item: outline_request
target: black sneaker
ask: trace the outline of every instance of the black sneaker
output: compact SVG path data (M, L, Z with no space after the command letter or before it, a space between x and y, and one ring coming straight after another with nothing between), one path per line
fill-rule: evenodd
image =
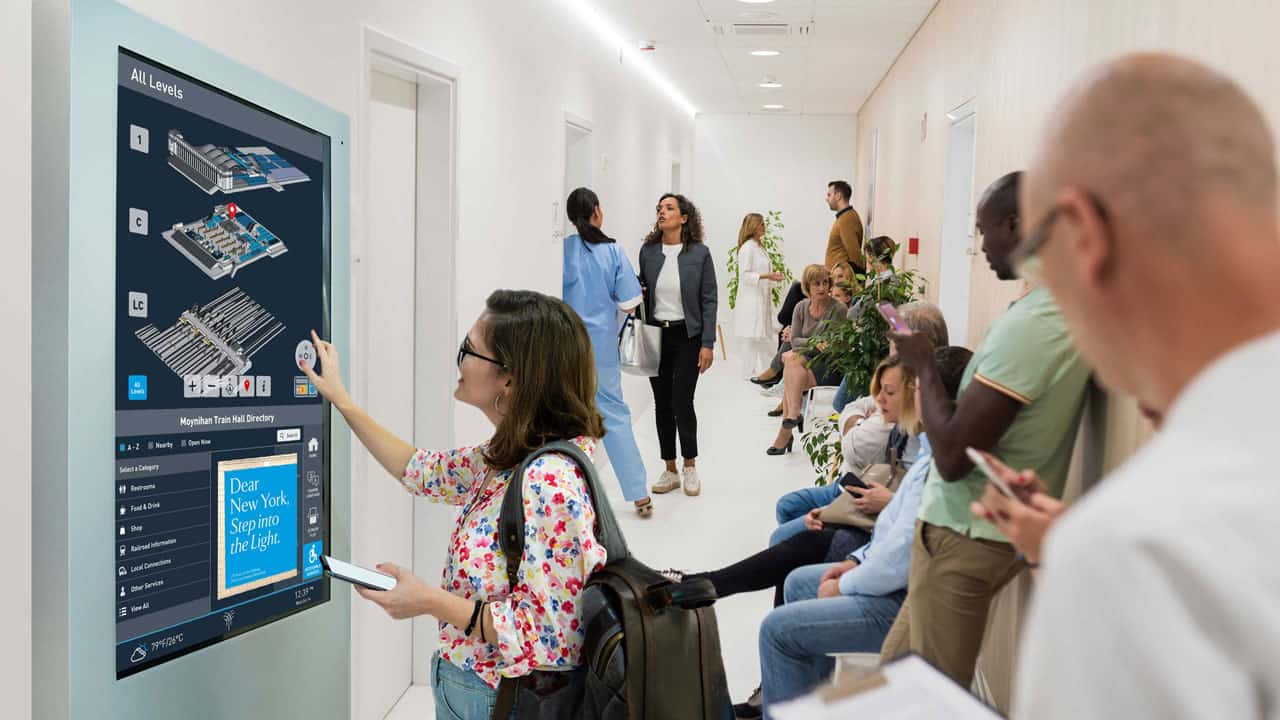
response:
M762 718L763 714L762 705L762 695L761 688L757 687L745 703L736 704L733 706L734 716L737 719L748 719L753 720Z

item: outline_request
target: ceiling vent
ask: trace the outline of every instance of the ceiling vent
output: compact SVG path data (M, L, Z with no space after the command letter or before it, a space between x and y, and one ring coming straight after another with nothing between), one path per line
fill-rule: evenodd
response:
M783 24L741 23L734 23L732 27L733 34L737 36L752 37L758 37L765 36L770 37L785 36L790 34L790 26Z
M812 27L811 23L798 24L776 23L716 23L711 25L714 34L719 37L764 38L789 37L808 37Z

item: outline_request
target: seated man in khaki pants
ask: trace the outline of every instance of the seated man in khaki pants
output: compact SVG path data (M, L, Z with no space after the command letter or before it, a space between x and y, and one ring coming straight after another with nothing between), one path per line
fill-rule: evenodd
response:
M933 464L924 490L912 552L908 596L881 650L884 662L914 650L964 687L970 686L992 598L1027 565L995 526L970 514L969 504L982 496L987 480L966 457L966 447L988 451L1014 467L1035 469L1048 483L1051 495L1061 498L1090 373L1073 344L1055 302L1045 288L1033 288L1020 297L993 325L966 369L958 400L951 401L941 383L929 341L920 334L892 335L905 365L919 376L923 418L933 449ZM1017 202L1020 173L1010 173L988 187L977 209L977 225L989 263L1001 281L1016 279L1010 257L1021 238Z

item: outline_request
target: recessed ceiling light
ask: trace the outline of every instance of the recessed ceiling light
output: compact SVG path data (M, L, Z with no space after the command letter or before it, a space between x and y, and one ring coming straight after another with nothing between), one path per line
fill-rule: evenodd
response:
M771 57L781 55L780 51L772 50L755 50L750 52L750 55L760 57Z
M781 88L782 84L775 79L766 77L758 85L758 87L771 89L776 88Z
M781 110L785 109L785 106L780 104L766 104L762 105L762 109L767 110Z
M738 1L747 4L766 4L774 2L774 0L740 0Z

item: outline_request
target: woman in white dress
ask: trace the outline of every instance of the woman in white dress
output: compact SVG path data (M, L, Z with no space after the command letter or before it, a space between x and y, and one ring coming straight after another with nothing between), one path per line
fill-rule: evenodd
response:
M755 377L768 367L776 346L776 330L774 324L771 291L774 282L783 280L783 273L771 271L769 259L759 240L765 236L764 218L756 212L744 216L738 239L737 254L739 285L734 313L734 330L743 360L743 370L748 378Z

